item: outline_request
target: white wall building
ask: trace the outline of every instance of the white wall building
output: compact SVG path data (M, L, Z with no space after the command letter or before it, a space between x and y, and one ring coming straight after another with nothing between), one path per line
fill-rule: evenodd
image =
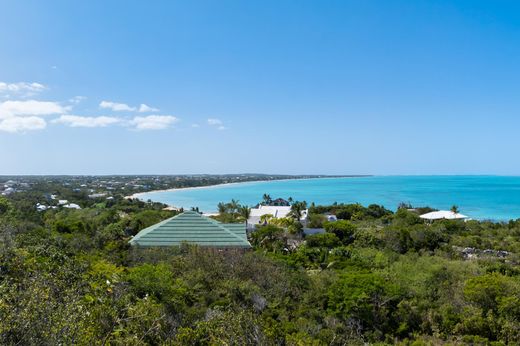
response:
M256 225L260 224L260 220L263 215L267 215L269 214L273 216L273 218L283 218L288 217L291 210L291 206L268 206L260 205L259 208L252 208L250 216L247 222L249 226L250 225ZM308 210L304 210L300 219L300 221L304 222L307 220Z
M452 219L466 219L469 217L467 216L459 213L455 213L452 211L439 210L441 211L435 211L420 215L420 218L429 220Z
M72 203L68 203L70 204L63 205L63 208L74 209L81 209L81 208L78 204Z

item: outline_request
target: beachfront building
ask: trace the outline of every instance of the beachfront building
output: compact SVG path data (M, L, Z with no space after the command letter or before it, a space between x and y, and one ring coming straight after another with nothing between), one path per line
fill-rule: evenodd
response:
M224 224L193 211L186 211L180 214L142 230L129 241L132 246L147 247L179 246L184 243L197 245L204 247L223 249L249 249L251 246L247 239L246 232L246 228L244 223L234 224Z
M282 218L289 217L291 210L291 206L277 206L265 205L261 205L257 208L252 208L251 211L250 216L247 221L248 227L253 227L262 223L262 216L269 215L273 218ZM308 213L308 210L303 210L300 220L302 222L306 222Z
M339 220L337 218L336 215L328 213L325 213L324 216L328 222L334 222Z
M468 219L468 216L458 213L457 213L453 211L439 210L440 211L435 211L420 215L420 218L432 221L437 220L446 219L450 220L459 219Z
M78 210L82 208L77 204L75 203L69 203L61 206L64 208L71 209L76 209Z

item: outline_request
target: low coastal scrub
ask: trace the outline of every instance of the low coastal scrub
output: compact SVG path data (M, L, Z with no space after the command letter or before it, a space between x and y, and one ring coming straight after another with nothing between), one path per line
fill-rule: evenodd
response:
M520 345L520 221L505 223L448 220L425 223L416 212L403 207L393 212L380 206L342 205L322 206L310 205L308 219L315 228L324 228L321 233L306 235L303 227L295 226L295 217L284 220L268 220L249 235L253 250L243 253L218 252L187 245L179 248L138 251L130 248L127 241L140 230L178 213L163 209L164 205L120 198L102 205L91 205L79 210L54 209L39 213L23 206L35 203L29 193L12 199L0 198L0 344L10 345L99 344L124 345L393 345ZM245 222L247 212L236 201L222 207L224 222ZM322 215L337 216L338 221L327 221Z

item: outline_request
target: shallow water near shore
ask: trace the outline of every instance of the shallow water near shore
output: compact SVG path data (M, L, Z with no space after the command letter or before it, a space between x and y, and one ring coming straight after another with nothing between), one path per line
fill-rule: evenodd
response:
M304 200L310 203L322 204L343 203L379 204L394 211L400 202L405 202L417 206L429 206L439 209L448 209L453 205L457 205L462 213L474 219L487 219L501 221L520 218L520 177L512 176L373 176L369 177L343 178L328 178L255 182L226 185L220 185L203 188L149 192L139 195L140 199L151 200L185 208L196 207L205 212L215 212L218 203L237 199L241 204L256 205L260 200L265 192L273 198L286 198L291 197L295 200Z

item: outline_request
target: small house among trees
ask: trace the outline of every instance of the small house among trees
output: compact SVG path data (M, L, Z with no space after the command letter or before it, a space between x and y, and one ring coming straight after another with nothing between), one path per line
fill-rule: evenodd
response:
M224 224L193 211L186 211L178 215L142 230L130 240L130 244L134 246L150 247L173 246L179 246L184 243L192 244L204 247L227 249L234 248L246 249L251 247L250 243L248 242L244 223L236 224Z

